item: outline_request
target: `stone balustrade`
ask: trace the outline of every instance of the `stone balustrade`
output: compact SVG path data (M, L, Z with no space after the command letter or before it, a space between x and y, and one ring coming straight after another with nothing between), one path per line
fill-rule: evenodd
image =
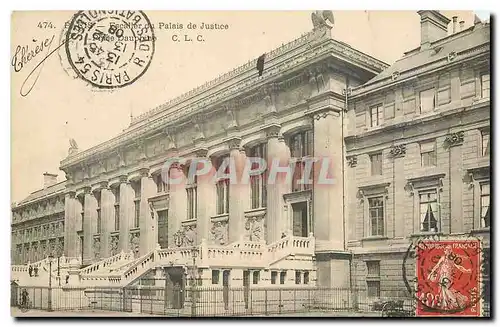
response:
M121 253L103 260L88 267L67 272L80 276L76 280L82 286L126 286L139 278L144 274L154 268L164 266L190 266L194 263L199 267L223 266L240 267L247 267L250 261L253 267L267 268L291 254L306 255L314 255L314 236L298 237L290 235L269 245L260 242L240 241L228 246L208 245L204 239L200 246L192 247L169 248L165 249L158 248L135 260L131 253ZM12 271L24 273L28 271L28 266L24 265L12 266ZM41 266L43 271L48 273L48 258L36 263ZM197 257L193 261L193 254L196 249ZM56 277L53 271L52 276ZM66 261L70 262L69 257Z

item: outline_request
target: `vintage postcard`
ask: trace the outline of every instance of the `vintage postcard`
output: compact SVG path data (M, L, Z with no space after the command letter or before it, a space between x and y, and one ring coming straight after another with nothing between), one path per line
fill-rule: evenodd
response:
M490 14L471 11L184 11L84 10L80 11L15 11L11 17L11 104L12 147L11 266L11 314L16 317L93 316L138 317L414 317L490 317L490 112Z

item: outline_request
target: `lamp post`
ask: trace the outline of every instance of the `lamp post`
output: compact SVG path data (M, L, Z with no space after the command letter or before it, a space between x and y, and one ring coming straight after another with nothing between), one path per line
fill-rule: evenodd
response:
M52 283L51 276L53 255L51 253L48 257L49 261L49 276L48 301L48 311L52 311Z
M196 304L197 300L196 281L196 274L197 270L196 265L196 260L198 253L198 249L195 245L191 250L192 257L191 278L191 295L192 293L191 300L191 316L196 316Z

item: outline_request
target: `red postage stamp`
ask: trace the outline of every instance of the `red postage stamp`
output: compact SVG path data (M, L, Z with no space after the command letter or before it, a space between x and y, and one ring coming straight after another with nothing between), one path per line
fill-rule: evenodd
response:
M423 240L418 243L416 249L417 253L416 270L418 284L416 288L417 305L416 316L481 316L481 256L481 241L477 240L462 240L448 241Z

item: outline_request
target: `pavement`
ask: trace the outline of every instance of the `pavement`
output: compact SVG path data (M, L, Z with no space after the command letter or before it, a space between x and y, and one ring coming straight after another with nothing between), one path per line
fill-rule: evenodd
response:
M104 311L100 310L84 311L51 311L51 312L43 310L30 310L26 312L22 312L18 307L11 307L11 316L17 318L54 317L88 317L111 318L121 317L162 318L169 318L169 316L142 313L124 312ZM243 316L248 318L255 317L263 318L261 317L381 317L380 312L333 312L317 311L315 312L307 312L287 313L277 314L261 315Z

